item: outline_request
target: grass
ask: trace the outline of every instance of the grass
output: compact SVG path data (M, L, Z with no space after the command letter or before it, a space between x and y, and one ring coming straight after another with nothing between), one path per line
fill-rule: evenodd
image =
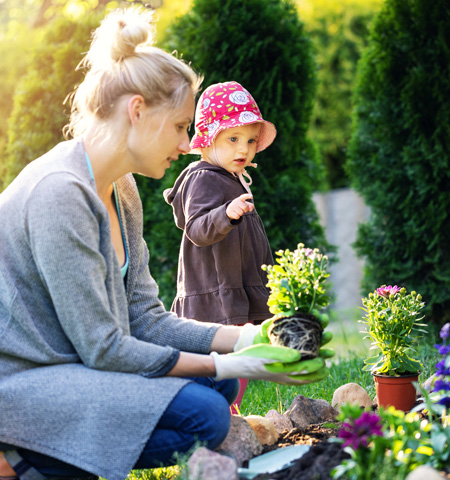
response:
M331 403L334 391L342 385L353 382L358 384L364 388L371 398L375 398L375 387L371 374L362 370L364 363L364 358L369 355L369 341L363 341L363 335L359 332L360 328L357 320L360 310L347 313L344 320L337 318L331 320L330 325L334 335L333 339L329 346L335 349L337 356L327 361L330 369L330 376L319 383L300 386L288 386L262 381L250 381L247 388L240 410L241 415L264 415L273 408L283 414L287 410L296 396L301 395L315 399L323 399ZM436 362L440 359L434 345L437 334L430 332L427 338L418 343L418 353L417 358L423 363L423 368L418 381L423 382L433 374ZM182 468L178 466L165 468L149 470L135 470L130 473L127 480L184 480ZM184 464L182 459L180 465Z

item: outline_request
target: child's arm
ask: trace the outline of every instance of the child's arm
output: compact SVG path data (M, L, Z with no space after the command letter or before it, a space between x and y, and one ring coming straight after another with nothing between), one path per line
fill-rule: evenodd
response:
M207 171L200 171L188 177L180 195L173 200L173 206L178 225L185 230L186 235L192 243L199 247L209 246L221 241L233 230L237 227L242 220L242 214L235 219L230 218L226 211L230 204L241 196L249 200L248 194L242 195L242 189L240 185L221 175Z
M253 194L243 194L236 198L230 203L226 209L226 213L229 218L233 220L238 220L245 212L249 212L253 211L254 207L253 203L246 201L253 198Z

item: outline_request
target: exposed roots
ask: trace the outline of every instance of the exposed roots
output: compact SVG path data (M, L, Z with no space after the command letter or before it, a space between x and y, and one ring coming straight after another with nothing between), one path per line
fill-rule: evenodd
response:
M320 346L322 332L322 328L319 322L312 315L304 314L300 314L302 315L275 319L268 331L268 335L272 345L279 345L284 346L298 350L301 354L301 360L317 357Z

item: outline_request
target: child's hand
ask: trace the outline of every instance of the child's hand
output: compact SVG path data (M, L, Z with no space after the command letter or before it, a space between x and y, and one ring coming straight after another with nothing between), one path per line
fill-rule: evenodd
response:
M227 216L231 219L238 220L245 212L249 212L253 211L254 207L252 203L246 201L253 198L252 194L243 194L238 197L231 202L228 206L226 210Z

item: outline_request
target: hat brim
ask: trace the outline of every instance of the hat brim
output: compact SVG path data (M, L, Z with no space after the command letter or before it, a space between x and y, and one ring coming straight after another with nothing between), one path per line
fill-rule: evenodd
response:
M190 150L189 154L201 154L202 150L211 146L219 133L229 128L233 128L258 123L263 124L258 139L256 153L258 153L264 150L271 145L276 137L277 133L276 127L270 122L266 120L257 120L253 122L243 123L237 123L230 125L226 124L221 126L215 131L213 136L208 136L208 131L206 128L200 135L196 132L190 143L191 150ZM198 145L204 142L201 140L206 136L208 137L208 144L205 146Z

